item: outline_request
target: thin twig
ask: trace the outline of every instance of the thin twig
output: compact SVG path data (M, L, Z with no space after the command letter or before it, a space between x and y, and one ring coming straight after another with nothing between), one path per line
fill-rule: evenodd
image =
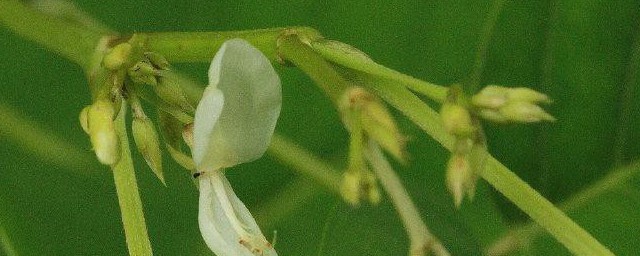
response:
M451 255L448 251L434 235L430 233L426 225L421 219L420 214L400 180L386 159L379 147L375 142L370 141L368 149L365 154L371 165L374 172L377 176L399 214L410 240L410 255L414 256L423 255L433 252L436 255L440 256Z

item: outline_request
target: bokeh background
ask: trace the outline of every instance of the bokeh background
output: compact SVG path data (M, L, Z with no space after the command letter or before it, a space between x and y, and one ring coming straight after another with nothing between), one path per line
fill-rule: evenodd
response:
M640 54L640 2L633 0L609 1L573 0L565 1L506 1L487 52L483 84L524 85L549 94L556 102L548 110L559 119L553 124L486 126L491 153L548 198L559 203L605 175L614 166L625 164L640 155ZM29 129L46 131L42 151L34 151L4 129L0 135L0 227L5 228L0 238L11 242L19 255L127 255L113 179L109 169L95 162L89 141L78 123L78 112L91 101L87 83L81 68L31 42L23 40L5 28L0 28L0 114L5 122L14 116L31 121ZM471 70L482 26L494 1L484 0L381 1L239 1L123 0L103 1L75 0L76 5L111 28L124 33L160 31L220 31L292 26L312 26L329 38L354 45L382 64L427 81L445 85L462 81ZM268 238L277 229L277 249L281 255L407 255L408 239L388 198L377 206L350 207L337 196L268 156L227 171L235 190L254 213ZM410 164L396 168L428 225L455 255L477 255L510 227L528 220L482 181L475 200L456 211L444 185L444 166L449 153L396 112L401 130L409 137ZM197 223L197 191L188 172L165 156L166 188L155 178L138 153L133 152L152 245L157 255L210 255L200 236ZM333 106L318 88L295 68L279 68L283 82L284 105L277 131L341 169L346 163L347 135ZM640 251L640 179L634 178L568 214L617 254L632 255ZM545 234L520 254L545 255L569 255L568 251ZM176 65L204 85L208 63ZM69 144L70 150L45 148L46 141L57 138Z

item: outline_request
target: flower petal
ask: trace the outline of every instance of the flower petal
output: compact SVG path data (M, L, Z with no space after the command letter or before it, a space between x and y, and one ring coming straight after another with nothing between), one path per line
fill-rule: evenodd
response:
M209 146L209 140L205 138L210 138L219 117L222 111L224 103L224 99L222 91L214 87L209 87L204 90L203 96L199 103L195 113L194 124L194 130L193 151L192 153L195 165L200 166L204 158L209 156L206 153Z
M203 174L200 179L199 224L202 235L206 243L212 251L218 255L278 255L262 234L258 226L245 205L241 202L232 189L227 179L221 171L214 171Z
M242 39L233 39L224 43L214 58L209 71L209 87L215 87L222 91L224 98L224 106L219 118L209 134L206 129L194 129L194 141L207 144L206 148L200 147L195 147L196 162L199 170L215 170L255 160L261 156L267 148L274 130L281 106L281 90L279 78L268 59L258 50ZM202 120L197 114L193 124L198 127L200 123L211 124L212 120Z

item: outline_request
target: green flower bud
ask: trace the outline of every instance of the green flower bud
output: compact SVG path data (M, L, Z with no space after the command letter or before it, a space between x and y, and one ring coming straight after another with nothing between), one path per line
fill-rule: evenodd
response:
M190 147L188 148L193 148L194 141L193 138L194 134L193 133L194 126L193 123L192 123L185 125L183 130L182 135L184 142Z
M508 120L512 121L530 123L534 122L547 121L555 121L555 118L546 112L539 106L531 103L525 102L514 102L504 106L500 110L500 114Z
M85 106L87 107L83 108L79 115L79 119L81 126L83 130L86 134L89 134L88 119L88 112L90 108L90 106Z
M447 166L446 177L446 181L447 187L454 199L455 206L458 207L461 205L463 198L469 187L471 184L475 189L475 182L473 172L468 159L467 155L457 154L454 153L449 160Z
M111 70L117 70L123 67L123 65L127 62L132 51L132 46L128 43L121 43L112 48L104 57L102 63L105 68Z
M445 102L442 107L440 113L444 128L450 134L461 137L467 137L473 134L475 130L472 120L471 114L469 112L466 108L458 104Z
M374 175L368 171L363 170L359 171L348 170L343 175L342 182L340 188L341 195L343 196L344 200L354 206L358 206L363 198L367 200L372 204L378 204L382 198L377 183L377 181Z
M511 88L508 93L509 101L512 102L519 102L540 103L549 104L553 102L548 96L544 94L528 88L522 87L517 88Z
M368 136L377 143L397 160L403 163L406 162L406 153L405 149L406 141L405 137L401 134L393 118L386 107L377 97L360 87L348 89L341 100L340 109L342 113L343 121L349 130L353 126L352 122L358 121Z
M91 141L92 144L97 157L100 162L107 165L112 165L118 162L120 155L120 149L119 140L115 128L114 122L115 114L114 107L111 102L104 100L98 100L92 105L90 107L87 112L87 125Z
M144 54L151 64L152 64L156 67L161 70L168 70L170 66L169 62L162 55L152 52L145 52Z
M155 86L157 85L156 73L156 69L150 62L146 61L141 61L137 63L132 67L128 71L129 76L135 83L144 84Z
M509 101L508 92L509 88L491 85L482 89L478 94L474 95L471 99L471 103L475 106L481 108L497 109L505 105Z
M162 155L158 136L155 128L151 120L145 117L138 117L133 119L132 124L132 134L138 150L144 158L147 164L151 169L159 180L165 185L166 185L163 174L162 165Z

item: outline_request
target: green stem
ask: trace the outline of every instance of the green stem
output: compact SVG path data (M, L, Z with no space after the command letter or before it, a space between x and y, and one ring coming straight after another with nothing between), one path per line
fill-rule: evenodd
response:
M94 30L76 23L62 20L52 17L44 15L26 6L18 0L2 0L0 3L0 23L12 30L19 35L25 38L35 42L80 65L84 70L88 70L92 62L94 51L103 36L100 29Z
M248 41L255 47L262 51L271 61L275 62L279 60L277 53L277 42L281 35L288 32L293 32L303 34L312 37L319 37L319 33L312 28L304 27L291 27L289 28L275 28L255 30L219 32L176 32L154 33L143 33L147 39L146 44L147 50L161 54L171 62L210 62L213 57L223 43L228 40L234 38L241 38Z
M608 192L610 192L620 187L620 185L625 184L640 173L640 160L628 165L614 169L605 176L593 184L575 194L559 205L559 208L569 212L574 211L586 205L596 198ZM501 238L497 240L486 249L486 255L504 255L510 252L518 249L529 243L529 240L538 235L543 230L535 223L532 222L528 224L515 229L511 230Z
M613 255L610 251L545 198L542 196L493 157L489 156L485 167L480 173L482 177L501 193L516 205L572 252L578 255ZM399 110L447 149L452 150L452 138L443 128L438 114L418 98L406 89L398 86L392 82L379 79L360 73L360 78L390 104Z
M115 122L117 131L120 142L121 155L118 163L112 167L121 213L129 255L153 255L146 227L142 204L138 188L126 131L126 127L125 116L127 111L123 105Z
M338 194L340 193L340 187L341 179L338 171L325 162L299 146L276 133L272 138L271 143L268 149L268 153L301 174L308 177L327 188L331 191Z
M374 142L370 142L366 154L373 169L396 209L401 219L410 239L410 255L415 256L428 255L431 251L438 256L446 256L450 254L437 238L429 231L427 226L422 220L419 212L402 183L402 182L386 159L379 146Z
M280 38L278 52L286 61L290 61L297 67L307 74L311 79L323 89L335 104L344 90L354 86L346 81L336 69L319 54L301 40L299 36L291 34Z
M410 89L426 96L437 102L442 103L446 97L448 88L446 87L426 82L404 74L379 64L370 59L359 54L355 48L336 42L324 40L311 42L311 47L326 59L342 66L363 72L372 75L398 82Z

